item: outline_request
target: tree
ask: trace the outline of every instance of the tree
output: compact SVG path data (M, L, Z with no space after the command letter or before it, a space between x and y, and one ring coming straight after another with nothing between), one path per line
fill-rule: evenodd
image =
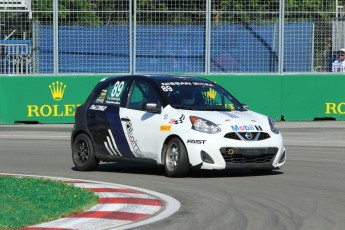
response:
M58 12L59 24L64 25L83 25L96 26L101 24L101 20L96 14L94 10L90 1L84 0L71 0L69 1L58 1ZM33 20L42 24L49 24L53 23L53 1L32 1L32 9L35 13L33 15Z

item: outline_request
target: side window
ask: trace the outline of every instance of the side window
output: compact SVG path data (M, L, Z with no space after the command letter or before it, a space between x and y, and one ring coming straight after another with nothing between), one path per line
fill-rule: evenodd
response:
M104 103L110 105L120 106L121 102L122 99L123 101L123 96L129 81L121 80L112 83L106 91L104 91L106 94Z
M105 87L107 88L102 89L98 96L94 99L93 103L99 104L103 104L105 100L109 86Z
M141 81L135 81L131 94L128 105L128 108L133 109L139 110L143 110L144 106L148 103L157 103L158 105L158 98L156 93L152 87L148 83Z
M233 110L235 109L235 107L233 103L230 99L226 98L225 99L225 103L224 101L225 105L225 108Z
M216 105L222 105L223 103L223 99L222 101L223 98L221 94L216 91L214 91L215 93L214 92L215 95L214 100Z

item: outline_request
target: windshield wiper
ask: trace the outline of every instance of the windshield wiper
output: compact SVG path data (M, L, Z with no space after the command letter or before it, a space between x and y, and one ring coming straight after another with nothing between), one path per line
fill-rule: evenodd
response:
M193 110L195 110L197 109L193 106L179 105L170 105L173 107L177 109Z
M231 111L231 109L223 108L208 108L205 110L210 111Z

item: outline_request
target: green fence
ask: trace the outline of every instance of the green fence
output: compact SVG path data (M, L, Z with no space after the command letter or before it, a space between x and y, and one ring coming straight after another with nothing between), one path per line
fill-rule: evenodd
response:
M307 121L311 121L315 119L328 119L345 120L345 75L337 74L321 74L319 75L205 75L200 76L217 82L229 91L243 103L247 104L251 110L268 115L277 120L296 121L300 120ZM74 123L74 114L76 107L84 102L89 93L99 80L105 77L100 75L89 75L87 76L41 76L37 77L31 76L4 76L0 78L0 124L11 124L19 122L32 123Z

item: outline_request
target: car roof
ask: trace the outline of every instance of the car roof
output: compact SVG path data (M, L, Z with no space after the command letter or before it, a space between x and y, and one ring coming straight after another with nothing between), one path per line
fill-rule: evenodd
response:
M132 75L124 75L114 76L102 79L101 81L107 80L106 81L114 79L121 77L125 77L134 78L138 79L139 78L152 80L156 82L159 82L164 81L162 82L171 81L179 81L183 80L185 81L189 80L188 81L194 80L192 81L206 82L210 82L209 80L197 77L182 75L162 74L136 74Z

